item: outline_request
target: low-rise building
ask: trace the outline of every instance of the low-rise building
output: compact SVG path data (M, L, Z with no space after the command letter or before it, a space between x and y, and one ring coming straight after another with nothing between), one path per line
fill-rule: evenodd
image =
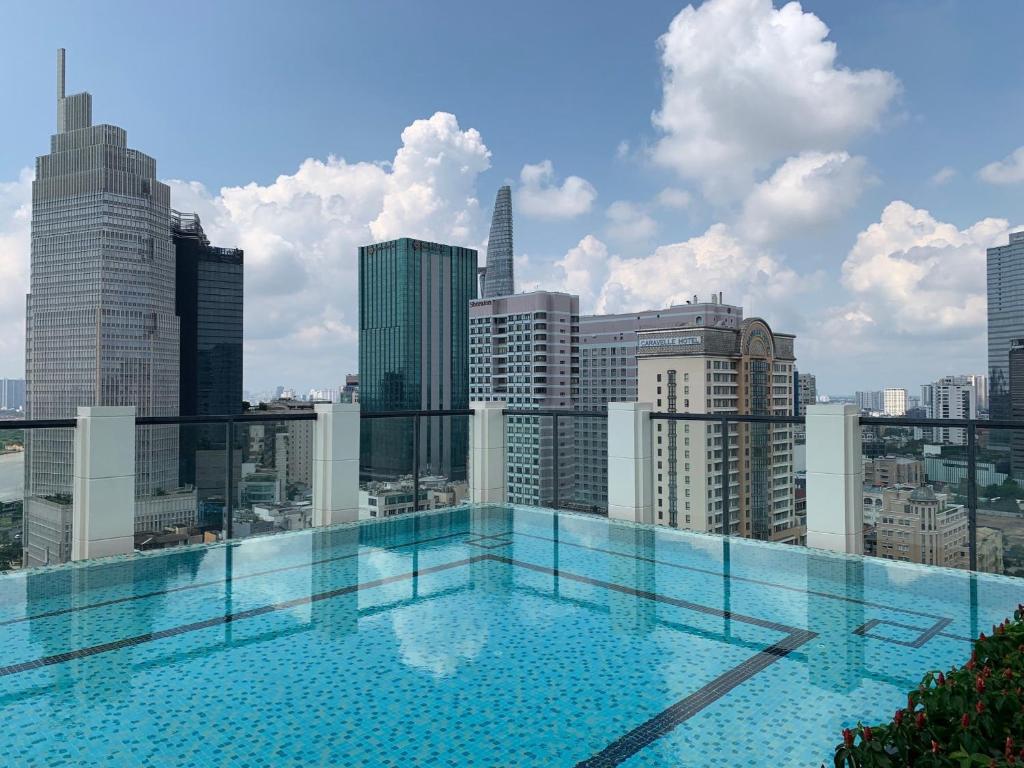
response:
M877 523L877 556L888 559L958 568L966 567L965 553L968 545L968 517L963 505L949 505L945 494L936 494L931 486L926 485L911 490L904 488L888 488L883 493L883 508Z
M915 487L924 483L925 479L924 465L922 461L906 457L888 456L879 456L871 458L864 457L864 481L866 485L885 487L899 485L907 485Z

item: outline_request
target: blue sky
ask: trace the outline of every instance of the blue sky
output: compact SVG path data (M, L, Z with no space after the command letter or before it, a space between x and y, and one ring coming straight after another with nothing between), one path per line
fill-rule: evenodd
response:
M354 247L375 238L409 234L483 247L495 189L513 183L519 283L580 292L585 309L627 311L718 290L783 331L797 332L799 368L818 373L821 390L837 393L893 385L913 387L944 374L984 370L984 249L1023 221L1024 156L978 173L1023 146L1024 81L1018 35L1024 7L1015 2L807 2L801 8L760 0L712 0L689 11L680 2L608 3L177 3L172 11L146 3L13 5L0 26L0 89L7 107L0 131L0 322L11 331L0 342L0 376L20 373L23 302L27 273L27 167L47 148L54 121L54 49L68 48L68 89L93 93L95 120L126 127L130 144L156 157L161 178L174 180L174 206L197 209L216 240L248 251L246 388L331 386L355 366Z

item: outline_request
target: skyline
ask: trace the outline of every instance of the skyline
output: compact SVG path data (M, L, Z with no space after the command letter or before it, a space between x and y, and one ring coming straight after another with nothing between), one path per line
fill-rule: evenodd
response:
M878 5L878 30L834 2L771 10L764 0L713 0L689 11L682 3L654 4L626 17L599 7L580 21L588 41L582 48L566 37L563 59L544 46L566 30L568 6L544 15L545 29L524 29L531 12L490 11L508 24L495 41L466 40L468 66L446 51L404 84L388 63L360 59L369 42L319 61L294 46L283 51L292 66L272 77L237 41L227 41L197 79L186 56L163 67L156 56L143 58L131 71L110 64L102 49L113 33L83 22L84 10L14 10L10 30L25 26L31 33L0 40L23 65L0 76L14 113L24 117L0 128L6 149L0 169L0 320L9 331L0 341L0 375L21 375L24 297L27 288L30 167L52 129L52 54L59 44L69 48L69 91L89 90L97 99L96 121L125 126L140 150L160 158L161 178L171 184L173 208L199 213L213 241L246 250L246 390L262 390L283 382L302 390L339 381L357 368L354 275L358 246L406 235L485 250L491 198L502 183L512 184L518 287L579 293L582 312L652 309L714 292L797 337L797 367L818 377L819 391L841 394L887 386L918 387L947 373L985 373L984 252L1024 220L1013 203L1024 175L1013 132L1021 66L998 43L1022 14L1014 5ZM343 39L383 32L384 12L363 8L325 9L310 5L282 23L287 27L324 13ZM394 2L389 23L398 43L419 23L427 34L443 25L412 6ZM202 46L228 23L251 24L228 5L218 8L183 47ZM710 86L739 88L746 79L773 98L725 109ZM327 131L327 85L367 91ZM466 14L450 24L454 35L481 10L451 2ZM600 63L601 41L620 37L613 61ZM192 88L185 105L165 98L175 88ZM513 76L482 57L484 47L495 60L507 56ZM701 46L722 28L730 29L713 51ZM540 50L534 62L507 55L519 49ZM48 12L62 17L51 24L28 19ZM551 87L535 86L544 65ZM568 68L564 56L583 56Z

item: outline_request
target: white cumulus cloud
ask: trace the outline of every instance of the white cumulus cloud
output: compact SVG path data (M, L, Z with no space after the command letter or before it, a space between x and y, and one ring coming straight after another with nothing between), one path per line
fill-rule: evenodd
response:
M741 230L750 238L759 242L776 240L799 231L807 231L837 219L856 202L868 181L865 159L842 152L825 153L810 151L790 158L767 179L756 186L745 202L741 222Z
M1024 182L1024 146L1016 149L1009 155L1001 160L990 163L979 170L978 175L985 182L997 185L1006 185Z
M24 371L24 333L25 297L29 288L31 197L31 186L34 174L30 168L21 170L18 180L10 182L0 182L0 326L6 330L0 337L0 376L20 378Z
M659 205L667 208L682 209L688 208L692 201L691 194L687 191L670 187L666 187L659 192L656 199Z
M705 297L713 292L724 291L727 301L743 304L750 311L771 314L792 298L815 285L819 275L801 276L779 258L740 240L725 224L717 223L702 234L682 242L660 246L647 256L633 258L608 256L606 247L595 238L588 236L559 263L566 272L566 288L581 292L581 312L624 312L655 308L684 303L696 293ZM584 300L583 285L590 300Z
M862 324L878 329L882 335L896 333L917 336L977 335L982 333L986 320L986 247L1006 243L1010 227L1005 219L985 218L964 229L936 219L926 210L916 208L904 201L893 201L883 210L880 219L861 232L842 266L842 282L856 300L857 311L871 322Z
M647 212L644 207L632 202L619 200L612 203L605 212L608 222L607 230L609 237L618 241L629 243L646 241L654 235L657 230L657 223Z
M698 7L688 6L675 17L660 41L663 76L663 101L652 121L663 134L654 149L654 159L685 177L701 180L707 193L717 197L742 194L756 173L791 155L810 150L828 152L844 148L851 139L877 127L888 105L899 91L899 82L891 73L877 69L853 70L837 65L837 46L828 39L829 29L818 17L793 1L776 10L771 0L708 0Z
M224 188L215 194L196 182L171 181L173 206L183 210L198 210L208 234L215 243L245 249L246 303L246 388L262 388L302 372L327 385L355 369L358 336L357 247L373 242L403 236L467 245L478 242L482 215L476 194L476 178L490 165L490 153L476 129L461 129L454 115L438 112L428 119L416 120L401 133L402 143L391 162L349 162L341 158L306 159L294 173L279 176L273 183Z
M517 196L518 210L525 215L538 218L561 219L573 218L589 211L597 195L595 188L587 180L577 176L569 176L558 186L553 166L550 160L545 160L540 163L523 165L520 175L520 184Z

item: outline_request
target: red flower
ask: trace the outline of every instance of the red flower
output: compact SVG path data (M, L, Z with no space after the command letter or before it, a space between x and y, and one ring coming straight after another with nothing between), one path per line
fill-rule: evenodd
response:
M863 741L867 742L871 741L872 737L872 729L868 726L864 726L862 732Z
M976 712L981 715L984 711L984 704L981 700L976 703Z
M966 729L970 726L970 719L968 713L963 713L961 720L962 728Z
M933 739L931 742L931 751L936 754L940 751L939 743L935 740Z
M976 692L980 693L984 692L985 688L985 680L984 676L981 676L976 679Z
M895 712L894 721L897 726L901 726L904 716L904 710L900 709Z
M926 717L924 711L917 713L916 722L916 726L919 730L924 728L925 722Z
M842 733L845 746L849 748L853 746L854 737L851 729L845 728Z
M938 686L943 686L945 683L945 679L944 675L941 671L938 673L937 682Z

